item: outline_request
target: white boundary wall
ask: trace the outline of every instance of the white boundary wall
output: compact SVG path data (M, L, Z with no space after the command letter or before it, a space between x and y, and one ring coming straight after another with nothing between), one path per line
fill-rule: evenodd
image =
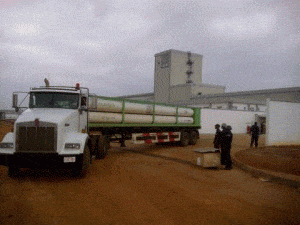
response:
M267 100L267 120L266 127L267 125L266 140L266 145L281 145L300 144L300 104L298 103L279 102Z
M203 134L211 134L215 133L215 129L214 127L217 123L221 125L222 123L226 123L226 124L231 126L232 128L232 132L235 133L246 133L247 131L247 126L249 126L253 125L255 121L256 115L261 116L265 116L267 115L263 112L259 112L241 111L223 110L217 109L201 109L201 129L198 131Z

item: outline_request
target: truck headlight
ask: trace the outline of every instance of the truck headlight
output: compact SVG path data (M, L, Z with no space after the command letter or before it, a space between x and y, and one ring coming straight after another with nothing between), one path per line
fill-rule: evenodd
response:
M13 148L14 147L13 143L0 143L0 148Z
M65 146L66 149L80 149L80 144L78 143L66 143Z

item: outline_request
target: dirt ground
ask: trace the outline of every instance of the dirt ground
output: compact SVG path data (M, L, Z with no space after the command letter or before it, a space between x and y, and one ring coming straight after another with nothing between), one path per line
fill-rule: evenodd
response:
M114 143L107 157L102 160L94 160L87 175L82 178L75 178L66 170L58 171L23 169L19 177L12 179L7 176L7 168L0 165L0 224L123 224L245 224L300 224L300 193L298 189L293 188L256 178L247 173L240 170L235 167L229 171L221 168L209 169L197 166L196 161L199 154L195 150L206 147L212 147L213 135L201 135L201 140L197 145L184 148L173 145L134 145L128 144L126 148L121 148ZM245 153L239 151L248 148L250 141L250 136L242 135L234 135L232 153L239 155L240 159L247 159L249 164L253 163ZM266 148L251 149L252 159ZM262 136L259 145L263 148L264 140ZM286 158L283 151L279 158ZM297 151L291 150L298 156Z
M236 159L244 163L245 164L255 168L272 171L277 172L290 174L300 176L300 146L271 146L263 147L243 150L238 152L234 155Z
M13 126L11 123L5 121L1 121L0 119L0 140L1 142L6 133L10 132L12 130Z

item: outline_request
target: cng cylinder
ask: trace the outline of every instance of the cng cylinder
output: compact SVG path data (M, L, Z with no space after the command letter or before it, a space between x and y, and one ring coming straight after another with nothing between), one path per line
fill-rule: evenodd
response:
M122 114L118 113L114 113L98 112L89 112L89 116L88 118L89 122L96 123L121 123L122 121Z
M193 123L193 119L192 117L194 113L193 109L189 108L185 108L172 106L159 105L148 103L144 104L142 103L124 102L121 100L110 100L99 97L94 96L90 98L90 106L89 121L97 123L122 123L122 111L124 106L124 122L127 123L167 123L176 124L176 113L178 117L177 122L180 123ZM155 114L153 122L153 114L153 113Z
M98 98L97 101L96 106L96 110L102 112L122 112L122 102L118 101L114 101L102 99Z
M176 114L176 107L165 106L159 105L155 105L155 114L158 115L164 115L168 116L166 115L175 116Z
M154 119L154 123L170 123L175 124L176 122L176 117L174 116L158 116L156 115Z
M94 112L90 112L89 115L89 122L96 123L121 123L122 121L122 114L120 113L95 112ZM124 117L124 122L129 124L132 123L144 123L151 124L153 120L153 116L151 115L131 114L125 114ZM176 117L174 116L160 116L156 115L154 118L154 123L158 124L160 123L164 123L175 124L176 122ZM193 123L193 118L191 117L178 117L178 123L182 123L186 124L189 123Z
M89 122L96 123L121 123L122 121L122 114L118 113L97 112L96 112L90 112L89 115ZM129 114L125 114L124 117L124 122L127 123L152 123L152 115L147 115Z
M193 116L194 112L191 108L178 108L178 116L182 116L189 117Z
M125 108L124 106L125 113L134 114L152 114L154 110L154 106L155 108L155 115L175 116L176 114L176 107L160 105L145 104L139 103L125 102ZM108 100L100 98L94 97L90 100L91 104L91 108L96 111L103 112L122 112L123 105L123 101ZM188 117L193 116L194 111L192 109L188 108L178 108L178 116L186 116Z
M147 104L141 104L137 103L125 102L125 113L138 114L153 114L153 105Z
M126 123L152 123L153 118L152 115L146 115L130 114L125 114L124 121Z
M178 123L185 123L183 124L189 123L190 124L194 122L193 118L191 117L178 117Z
M123 105L122 101L116 101L101 99L97 99L97 104L96 109L97 111L106 112L122 112ZM141 104L137 103L125 102L125 108L124 106L125 113L138 114L152 114L153 112L153 105L149 104Z
M176 122L176 117L174 116L158 116L156 115L154 119L154 123L164 123L175 124ZM178 123L182 123L186 124L188 123L192 123L194 122L192 117L178 117Z

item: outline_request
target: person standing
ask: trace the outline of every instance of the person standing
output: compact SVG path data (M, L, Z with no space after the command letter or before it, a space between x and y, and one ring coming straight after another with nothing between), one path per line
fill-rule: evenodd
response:
M232 127L230 126L225 125L227 124L222 124L221 141L221 164L224 165L225 165L225 169L229 170L232 169L232 162L230 153L233 136L232 131L231 133Z
M226 127L227 127L226 123L222 123L221 128L222 130L220 134L220 140L221 156L221 165L225 165L225 152L223 148L224 148L223 142L224 138L225 137L223 137L226 131Z
M214 143L214 148L216 149L220 149L221 147L221 133L220 126L221 125L217 124L215 126L216 131L215 136L213 143Z
M257 124L257 123L256 121L252 127L251 125L250 132L251 138L251 142L250 147L254 146L252 145L254 144L257 149L258 145L259 133L260 132L259 128Z

